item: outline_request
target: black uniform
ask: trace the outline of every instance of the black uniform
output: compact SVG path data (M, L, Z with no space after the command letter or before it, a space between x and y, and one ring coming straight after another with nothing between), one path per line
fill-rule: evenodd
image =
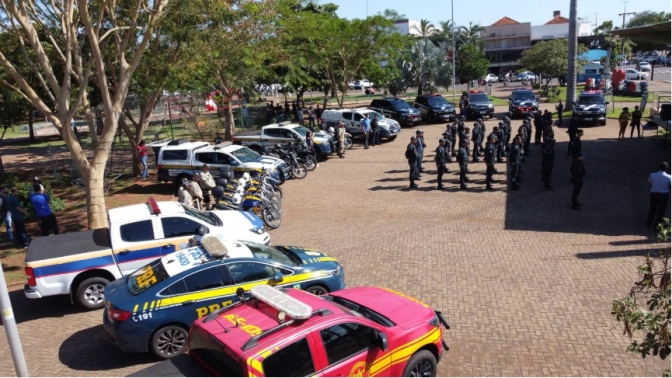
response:
M511 146L510 153L508 158L511 166L511 189L519 189L518 180L518 176L519 172L520 164L522 157L521 149L519 144L512 144Z
M571 199L573 208L578 208L582 205L578 201L578 196L582 188L586 171L582 161L577 159L572 164L570 172L573 185L572 197Z
M546 130L552 128L553 121L551 112L546 111L543 115L542 117L543 123L543 129Z
M446 163L448 154L448 150L445 146L439 145L435 151L436 155L435 158L437 169L437 181L439 189L443 188L442 181L443 175L446 170Z
M485 148L485 155L484 159L486 164L486 188L489 189L491 188L492 176L494 172L495 161L496 149L494 144L488 143Z
M535 134L534 136L535 140L535 144L539 144L541 140L542 135L543 123L542 115L538 112L537 111L534 115L533 124L534 122Z
M572 156L573 160L577 160L578 154L582 152L581 139L578 135L570 142L569 147L568 155Z
M640 131L641 123L642 113L640 110L636 110L632 112L631 129L631 139L633 135L636 126L638 133L638 138L641 134Z
M524 153L523 146L524 143L527 138L527 129L525 125L525 123L518 128L518 135L522 136L521 137L521 145L519 145L520 150L521 148L521 153Z
M459 132L458 130L458 126L456 123L452 123L450 128L451 130L451 146L450 151L452 156L456 155L456 151L457 147L456 145L457 137ZM452 162L452 157L451 160Z
M526 132L526 138L524 142L524 156L530 156L529 147L531 141L532 133L532 126L529 122L524 125Z
M480 155L479 152L481 140L483 136L482 131L480 127L474 127L473 131L472 132L472 141L474 146L473 153L473 162L477 162L481 160L477 157Z
M503 162L503 157L505 146L506 136L506 132L504 124L502 127L498 129L497 134L497 146L496 153L497 161L499 162Z
M369 144L373 146L374 145L380 145L380 130L377 117L374 117L370 122L371 131L369 137L370 135L370 140Z
M466 174L468 166L468 160L469 158L468 149L463 146L458 150L457 159L460 169L460 188L466 188L466 180L467 182Z
M470 142L470 138L468 133L463 131L459 136L459 144L461 148L461 146L463 141L466 141L466 149L468 156L470 152L469 146Z
M504 122L506 133L506 138L504 144L507 153L508 151L509 153L509 144L511 139L512 129L510 120L508 121L505 120Z
M461 119L457 124L457 128L458 134L462 134L464 132L465 126L463 121Z
M547 189L551 189L551 178L555 156L555 140L552 138L547 138L544 142L543 152L542 167L542 171L544 186Z
M445 142L445 148L447 159L448 162L452 162L451 152L453 148L452 139L453 138L450 129L446 129L446 130L443 134L443 138L442 138Z
M405 156L408 162L410 170L409 173L410 186L412 187L415 186L415 182L414 182L418 175L417 162L419 156L415 144L409 143L406 151Z
M573 141L576 136L578 129L578 125L575 121L571 121L569 126L567 132L569 135L569 140L570 142Z

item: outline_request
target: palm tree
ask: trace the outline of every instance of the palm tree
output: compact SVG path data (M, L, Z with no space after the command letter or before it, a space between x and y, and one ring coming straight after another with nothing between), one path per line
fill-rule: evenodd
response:
M441 48L446 51L452 50L452 40L453 26L452 21L448 20L449 21L440 21L440 30L437 30L430 38L436 46Z
M419 33L419 37L424 40L426 40L430 38L437 33L437 30L434 25L427 20L423 18L420 22L420 26L419 27L414 25L413 28L415 31Z
M402 75L410 85L417 86L418 94L422 94L425 91L437 90L438 87L447 87L451 85L452 65L447 61L444 50L436 46L432 43L426 43L422 40L418 40L412 47L407 58L403 62L401 67L402 71Z
M480 32L485 30L485 28L477 24L473 24L472 22L469 22L469 26L461 26L459 29L459 33L460 39L463 43L472 45L476 47L480 50L484 50L484 43L480 36Z

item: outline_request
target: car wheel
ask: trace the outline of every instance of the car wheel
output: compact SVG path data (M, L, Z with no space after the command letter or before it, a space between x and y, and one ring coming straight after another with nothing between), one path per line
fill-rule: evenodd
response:
M389 141L393 141L397 138L396 134L395 136L392 136L388 138Z
M308 287L305 291L318 296L327 294L330 292L324 286L318 285L315 285Z
M186 349L187 343L187 330L180 326L174 325L169 325L171 326L162 327L152 335L150 348L151 352L157 357L161 359L167 359L183 353Z
M429 350L421 350L412 356L405 368L403 374L404 377L435 377L437 372L437 362L435 357Z
M104 291L105 287L110 281L101 277L92 277L81 282L78 286L76 295L77 303L83 307L90 310L99 309L104 307Z

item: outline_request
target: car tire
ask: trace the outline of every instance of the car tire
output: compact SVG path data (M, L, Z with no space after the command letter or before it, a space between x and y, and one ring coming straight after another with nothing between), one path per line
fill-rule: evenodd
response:
M408 362L404 370L403 375L405 377L435 377L437 373L437 362L435 356L428 350L421 350L413 355Z
M160 359L166 359L171 358L184 352L187 348L187 341L188 331L181 326L175 325L169 325L156 330L151 338L149 348L153 355Z
M88 310L94 310L104 308L104 288L110 281L102 277L92 277L85 280L78 284L76 295L76 300L79 305Z
M392 136L388 138L388 141L393 141L397 138L396 134L395 136Z
M329 290L325 287L321 285L313 285L305 289L305 291L315 295L324 295L329 293Z

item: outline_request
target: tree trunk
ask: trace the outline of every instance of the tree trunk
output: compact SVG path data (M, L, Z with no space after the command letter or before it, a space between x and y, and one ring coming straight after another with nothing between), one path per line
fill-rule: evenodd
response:
M418 95L422 95L423 93L423 84L424 83L420 82L417 87L417 89Z
M328 103L328 98L327 98L329 94L329 87L325 87L324 92L323 107L326 111Z
M31 143L35 143L36 141L34 130L33 119L34 121L34 109L30 109L29 112L28 116L29 136L29 142Z
M332 86L331 89L331 98L335 98L337 97L336 94L336 90L335 86Z
M2 156L0 153L0 177L3 177L4 175L4 168L2 160Z
M227 125L225 131L225 138L230 141L234 135L235 133L235 126L233 114L232 109L232 99L233 98L229 97L226 102L226 121Z

